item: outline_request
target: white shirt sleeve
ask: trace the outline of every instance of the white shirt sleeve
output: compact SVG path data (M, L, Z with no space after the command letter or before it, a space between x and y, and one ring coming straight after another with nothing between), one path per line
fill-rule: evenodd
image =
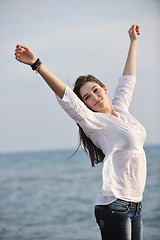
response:
M132 96L136 81L136 78L134 76L130 75L125 75L121 77L120 77L118 85L115 91L114 96L112 103L114 105L121 108L128 110L129 107L131 102Z
M60 99L56 94L57 100L58 102L61 106L71 118L75 120L82 128L85 132L94 132L96 128L97 129L100 129L104 124L102 120L98 117L96 113L90 110L77 96L66 84L66 87L64 95L62 99Z

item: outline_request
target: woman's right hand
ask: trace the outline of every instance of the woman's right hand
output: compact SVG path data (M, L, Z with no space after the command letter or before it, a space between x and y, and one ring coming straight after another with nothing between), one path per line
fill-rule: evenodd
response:
M32 65L36 62L37 58L33 51L27 47L22 45L17 44L19 45L16 46L15 53L16 59L20 62L31 66Z

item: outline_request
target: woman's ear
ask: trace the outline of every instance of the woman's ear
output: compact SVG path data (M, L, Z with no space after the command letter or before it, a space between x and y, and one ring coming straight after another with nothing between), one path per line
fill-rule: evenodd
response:
M102 88L104 89L106 94L108 94L108 89L105 87Z

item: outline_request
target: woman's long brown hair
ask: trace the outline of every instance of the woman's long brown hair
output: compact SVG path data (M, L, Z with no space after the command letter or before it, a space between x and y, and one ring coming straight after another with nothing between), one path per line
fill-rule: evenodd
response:
M86 136L82 128L77 124L79 128L79 145L76 151L76 153L80 146L82 146L82 147L90 158L92 167L96 166L94 165L96 164L103 161L104 157L102 150L95 146L93 142ZM85 84L87 82L94 82L101 86L101 87L105 87L105 85L92 75L84 75L86 76L82 76L78 77L75 83L74 88L73 90L78 97L83 101L81 96L80 94L80 90L81 86Z

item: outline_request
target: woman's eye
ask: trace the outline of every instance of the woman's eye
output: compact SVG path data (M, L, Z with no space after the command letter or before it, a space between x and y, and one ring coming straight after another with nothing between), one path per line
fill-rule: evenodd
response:
M90 97L88 96L84 99L86 100Z
M94 89L94 92L97 92L98 90L98 88Z

